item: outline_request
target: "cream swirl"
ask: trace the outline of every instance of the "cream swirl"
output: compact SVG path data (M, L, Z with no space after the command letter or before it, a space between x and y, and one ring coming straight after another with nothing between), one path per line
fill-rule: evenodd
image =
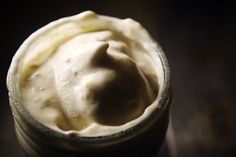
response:
M161 65L156 54L157 46L143 27L138 23L131 19L121 19L105 16L98 15L91 11L87 11L78 15L66 18L53 22L39 30L30 37L22 49L28 49L21 57L22 59L19 64L19 86L24 104L29 111L36 119L49 127L65 133L77 133L84 136L93 136L111 134L132 126L138 123L145 115L148 108L153 105L156 100L158 95L159 85L162 81L161 68L155 68Z

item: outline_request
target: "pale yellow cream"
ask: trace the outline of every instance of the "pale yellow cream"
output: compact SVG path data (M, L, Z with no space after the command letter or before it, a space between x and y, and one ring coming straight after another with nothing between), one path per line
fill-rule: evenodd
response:
M162 89L163 76L160 59L157 54L158 46L151 38L144 28L138 23L131 19L120 19L112 17L98 15L91 11L87 11L71 17L61 19L51 23L30 36L18 51L22 51L17 58L21 58L18 64L19 68L18 72L19 88L23 102L28 110L38 121L51 128L67 134L76 133L81 136L92 136L105 135L115 133L133 126L145 117L149 115L154 108L158 107L158 92Z

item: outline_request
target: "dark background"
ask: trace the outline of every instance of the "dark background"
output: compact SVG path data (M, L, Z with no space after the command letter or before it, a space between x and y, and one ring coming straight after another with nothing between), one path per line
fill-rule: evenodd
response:
M159 155L164 157L169 156L176 157L175 153L168 153L168 150L175 150L175 148L167 149L168 144L177 149L177 155L180 157L207 157L236 156L236 96L235 92L236 86L235 70L236 48L236 8L233 1L181 0L132 0L128 1L88 0L44 1L35 0L28 2L22 0L14 1L10 0L7 2L0 2L0 93L0 155L4 157L23 157L22 151L17 142L13 127L13 121L8 103L7 91L5 83L6 74L13 55L24 40L34 31L50 22L59 18L76 14L86 10L93 10L100 14L109 15L123 18L130 17L140 22L143 26L147 28L153 37L159 42L169 59L171 66L174 89L171 112L174 134L171 134L171 141L167 141L164 145Z

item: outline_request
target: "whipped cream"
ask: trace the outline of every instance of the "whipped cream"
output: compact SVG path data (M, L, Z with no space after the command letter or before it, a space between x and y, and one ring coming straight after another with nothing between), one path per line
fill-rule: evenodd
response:
M60 19L45 26L34 33L27 39L17 52L15 62L18 67L17 71L19 88L23 103L34 118L43 124L51 128L66 134L75 133L81 136L95 136L111 134L124 130L135 125L150 114L154 109L158 107L158 93L162 90L163 74L161 62L156 51L158 51L158 46L152 39L145 29L138 23L131 19L120 19L112 17L98 15L91 11L87 11L80 14L70 17Z

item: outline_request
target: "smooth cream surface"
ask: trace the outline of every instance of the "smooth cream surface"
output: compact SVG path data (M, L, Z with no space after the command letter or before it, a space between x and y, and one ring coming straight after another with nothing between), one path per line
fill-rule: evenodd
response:
M105 16L98 15L90 11L86 11L78 15L58 20L49 24L38 31L31 36L21 49L27 49L27 51L20 56L21 60L19 63L19 90L21 94L23 102L30 113L39 121L51 128L57 130L66 134L75 133L82 136L92 136L105 135L115 133L133 126L148 115L157 105L158 95L163 79L161 68L161 64L156 52L158 48L156 44L151 38L144 28L138 23L131 19L121 19Z

